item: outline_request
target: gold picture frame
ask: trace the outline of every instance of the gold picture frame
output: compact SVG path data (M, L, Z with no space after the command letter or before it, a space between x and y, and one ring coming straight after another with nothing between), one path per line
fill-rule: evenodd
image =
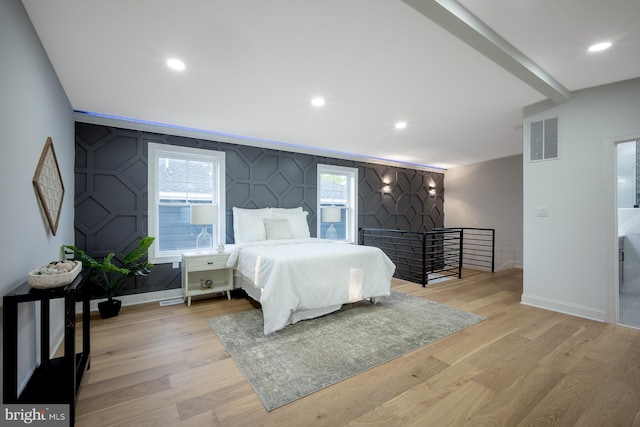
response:
M44 147L37 167L33 179L33 183L42 209L47 219L53 235L55 236L57 229L61 211L64 193L64 187L53 145L51 137L48 137Z

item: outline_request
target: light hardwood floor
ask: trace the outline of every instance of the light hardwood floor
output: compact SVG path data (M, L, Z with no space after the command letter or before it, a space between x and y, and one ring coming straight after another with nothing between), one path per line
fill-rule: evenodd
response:
M273 411L267 412L206 322L207 318L255 308L248 300L237 296L229 301L224 297L195 301L190 308L183 304L161 307L156 303L123 308L118 318L105 320L92 316L92 360L80 393L77 409L77 426L299 426L312 425L341 426L454 426L458 425L507 426L640 426L640 331L581 319L520 304L523 271L514 269L493 273L465 271L464 278L422 288L415 284L394 279L393 289L486 316L483 322Z

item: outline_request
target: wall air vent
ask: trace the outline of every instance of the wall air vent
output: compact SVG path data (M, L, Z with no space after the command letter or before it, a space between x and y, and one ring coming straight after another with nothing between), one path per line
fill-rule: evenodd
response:
M558 159L558 118L552 118L541 121L534 122L530 124L530 161L553 159Z

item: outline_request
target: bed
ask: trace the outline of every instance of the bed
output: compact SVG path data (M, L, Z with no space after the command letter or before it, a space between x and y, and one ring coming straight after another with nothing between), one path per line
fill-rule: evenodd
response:
M306 215L302 208L273 210L269 209L234 209L234 235L237 243L232 247L227 266L233 268L240 287L252 298L261 303L264 320L264 334L267 335L299 321L316 317L336 311L344 304L369 299L375 303L378 298L390 295L390 285L396 265L378 248L337 242L309 237Z

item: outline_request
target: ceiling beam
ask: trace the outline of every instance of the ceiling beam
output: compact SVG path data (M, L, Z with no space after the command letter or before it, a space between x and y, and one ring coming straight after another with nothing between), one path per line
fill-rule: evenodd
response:
M570 92L545 71L474 15L467 9L455 0L402 0L407 4L502 67L557 104L568 101L570 97Z

